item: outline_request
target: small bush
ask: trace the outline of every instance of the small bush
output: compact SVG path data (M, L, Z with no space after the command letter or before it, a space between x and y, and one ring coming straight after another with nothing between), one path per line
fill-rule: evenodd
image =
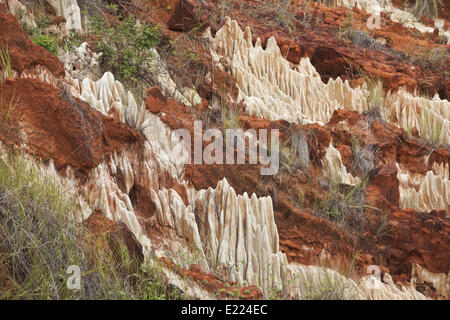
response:
M63 50L66 52L75 52L76 48L78 48L81 44L81 38L79 34L73 30L70 30L69 34L63 39Z
M349 186L340 184L338 179L331 177L329 180L328 189L326 195L315 205L314 212L317 215L333 221L337 226L359 232L363 230L365 226L365 210L364 202L365 198L365 190L367 183L367 179L362 179L354 186Z
M434 48L428 52L427 57L435 69L445 68L445 64L449 58L449 54L447 53L447 49L444 47L437 47L439 48Z
M97 48L100 53L100 63L105 70L110 70L118 79L134 86L141 80L146 79L151 72L150 67L151 62L154 58L153 48L159 43L161 35L157 27L146 24L140 23L134 16L130 15L121 20L117 26L112 26L102 17L97 15L92 18L90 30L97 40Z
M58 41L56 37L43 34L35 34L31 36L30 35L30 39L36 44L43 47L48 51L54 55L56 56L58 53Z
M376 41L368 34L364 31L356 29L354 25L354 18L353 13L350 13L348 17L345 20L343 26L338 28L338 37L347 41L350 41L358 47L361 48L369 48L380 49L375 47Z

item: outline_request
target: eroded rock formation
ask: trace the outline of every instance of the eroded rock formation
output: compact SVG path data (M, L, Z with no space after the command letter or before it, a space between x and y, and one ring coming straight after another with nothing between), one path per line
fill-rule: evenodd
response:
M323 83L321 71L327 69L314 67L309 57L298 57L298 63L291 62L277 38L271 37L263 44L259 38L253 39L251 29L227 17L214 36L209 28L199 41L209 41L210 47L202 58L211 60L209 93L227 99L242 112L237 118L248 128L278 128L283 141L292 147L291 128L302 130L307 165L263 180L257 166L200 165L187 163L179 155L180 141L173 131L182 128L193 131L193 121L206 112L216 112L214 104L194 88L176 84L156 48L154 67L159 70L154 80L158 87L149 88L142 102L109 72L101 69L98 53L85 42L76 50L77 55L63 54L58 58L29 40L12 13L24 8L19 1L1 1L0 6L0 38L8 42L12 73L1 85L3 105L7 105L15 94L20 96L18 112L12 114L20 134L15 137L1 133L4 150L14 144L23 154L34 155L41 174L51 176L78 201L79 209L74 218L92 225L110 224L110 220L123 223L109 233L125 233L129 249L137 259L167 258L183 265L187 256L195 256L195 264L188 270L202 279L205 273L215 273L228 282L257 287L254 296L268 296L274 292L282 292L282 297L298 299L315 297L324 282L331 283L341 297L360 299L420 299L449 297L450 185L449 179L450 103L436 96L432 99L408 92L407 88L385 91L378 117L368 105L368 85L356 85L336 74ZM325 201L346 201L365 182L362 232L334 225L334 218L317 213ZM181 1L172 9L166 37L195 28L197 1ZM77 1L48 1L56 15L65 17L64 30L85 33ZM379 6L378 2L342 1L339 5L358 8L369 12L388 12L391 20L396 20L400 9ZM223 92L223 84L213 77L215 68L229 74L239 92ZM355 259L359 269L346 276L333 267L332 260L342 259L346 264ZM361 149L367 147L375 156L365 158L367 173L354 165ZM169 263L165 272L178 286L182 281L176 275L185 272ZM191 285L191 297L212 298L206 287ZM366 271L375 264L383 268L379 277L369 277ZM332 190L326 183L337 183L338 194L330 200ZM33 26L34 16L26 10L23 19ZM428 28L415 21L410 26L429 33ZM422 139L434 140L436 147ZM182 12L181 3L189 5ZM447 34L443 27L438 31Z

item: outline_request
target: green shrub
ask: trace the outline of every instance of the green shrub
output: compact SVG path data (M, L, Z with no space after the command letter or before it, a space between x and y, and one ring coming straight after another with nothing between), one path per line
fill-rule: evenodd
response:
M103 68L112 72L119 80L136 85L138 81L147 78L149 71L151 62L154 58L153 48L159 43L161 35L157 27L142 23L136 20L134 16L130 15L121 20L117 26L111 26L104 18L97 15L93 17L90 27L90 31L97 39L97 48L100 53L100 62Z
M43 34L36 33L29 37L34 43L45 48L45 49L51 53L56 56L58 52L58 41L56 37Z
M70 30L69 34L63 39L63 50L67 52L75 52L75 49L79 47L81 44L81 38L79 34L73 30Z

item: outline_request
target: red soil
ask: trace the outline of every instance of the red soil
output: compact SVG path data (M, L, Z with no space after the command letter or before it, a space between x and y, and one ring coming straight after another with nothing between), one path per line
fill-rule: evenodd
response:
M5 5L0 3L0 47L5 49L7 44L11 58L12 69L17 71L20 73L35 66L40 65L47 67L52 72L54 76L58 77L63 76L65 72L63 63L55 56L42 47L34 44L23 31L16 19L12 14L8 13Z
M13 96L19 101L14 113L14 117L19 120L19 124L22 130L21 137L15 137L16 142L21 138L26 142L25 150L30 154L34 154L45 160L53 159L57 168L62 169L68 165L87 173L90 169L94 168L109 154L116 150L121 150L124 144L140 143L142 138L138 132L132 130L122 123L102 114L91 107L86 103L70 96L59 90L47 84L35 79L18 79L16 80L8 80L0 86L2 102L4 106L8 106Z
M127 249L131 258L140 264L144 261L144 258L141 245L125 224L119 222L115 222L109 219L98 209L83 222L83 223L89 230L96 240L92 244L98 247L119 253L120 247L123 243Z

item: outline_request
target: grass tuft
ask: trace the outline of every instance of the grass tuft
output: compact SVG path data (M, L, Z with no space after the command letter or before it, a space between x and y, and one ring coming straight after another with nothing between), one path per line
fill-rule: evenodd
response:
M179 294L167 286L160 267L145 263L141 265L131 257L122 239L115 248L102 250L96 241L89 241L93 236L84 225L75 222L74 217L79 208L74 199L65 195L59 184L55 183L54 178L43 175L37 168L36 163L10 151L0 159L0 268L2 272L0 290L0 299L161 299L176 298ZM68 289L68 267L72 265L79 266L81 271L81 285L79 290Z
M8 77L12 76L12 68L8 45L9 44L5 43L5 48L0 48L0 81L4 81Z
M438 17L438 11L439 7L443 4L442 0L415 0L415 3L413 8L412 11L415 16L420 19L423 16L430 19L434 19Z

